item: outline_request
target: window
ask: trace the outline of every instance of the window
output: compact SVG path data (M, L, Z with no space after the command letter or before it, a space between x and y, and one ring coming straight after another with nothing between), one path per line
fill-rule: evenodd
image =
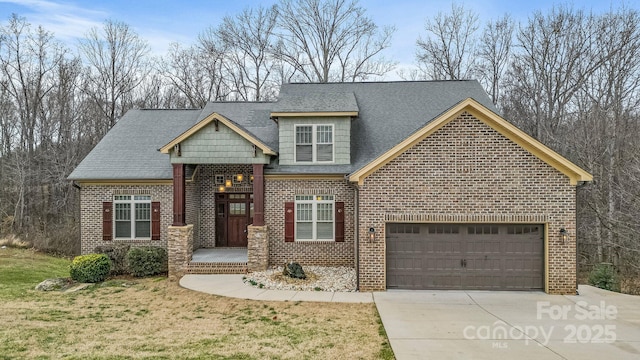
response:
M334 240L334 195L297 195L295 203L295 240Z
M151 239L151 196L145 195L116 195L114 198L114 217L115 239Z
M297 125L295 128L295 162L333 162L334 158L333 153L333 125Z

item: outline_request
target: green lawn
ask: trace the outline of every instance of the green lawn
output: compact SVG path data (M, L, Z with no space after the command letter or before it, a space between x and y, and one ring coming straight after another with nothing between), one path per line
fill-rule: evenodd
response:
M137 359L141 358L162 359L394 359L374 304L345 304L298 302L262 302L219 297L186 290L163 278L117 278L76 293L40 292L34 290L35 285L47 278L68 276L68 261L31 251L30 250L0 249L0 299L2 306L0 317L0 359Z
M32 290L35 286L43 280L49 278L69 276L69 260L50 256L31 250L11 248L0 249L0 300L14 299L19 298L28 298L38 294Z

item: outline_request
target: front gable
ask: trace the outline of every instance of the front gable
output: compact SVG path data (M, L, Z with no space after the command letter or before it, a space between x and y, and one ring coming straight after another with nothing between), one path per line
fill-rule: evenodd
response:
M362 186L364 179L421 141L430 136L464 112L468 113L538 158L568 177L571 185L576 185L580 181L592 181L592 176L587 172L525 133L498 115L488 109L473 99L469 98L454 106L414 133L404 140L349 176L349 180Z
M270 155L276 155L277 153L251 134L236 124L220 114L213 113L167 144L160 149L161 153L170 154L171 163L208 164L268 164L270 160Z

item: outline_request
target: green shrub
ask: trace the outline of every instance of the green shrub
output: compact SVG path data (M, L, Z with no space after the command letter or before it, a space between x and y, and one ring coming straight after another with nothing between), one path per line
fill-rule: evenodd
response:
M111 263L108 257L104 254L89 254L75 257L70 265L70 276L74 281L88 283L94 283L104 281L110 272Z
M111 261L111 268L110 275L119 275L128 274L129 272L127 261L127 255L130 249L130 245L106 245L104 246L97 246L94 251L96 253L104 254L108 256Z
M166 250L162 248L148 246L150 247L136 247L130 249L127 255L127 259L129 266L132 275L139 277L150 276L163 273L167 271L167 254Z
M588 282L592 285L602 289L619 292L620 290L620 285L618 277L614 268L612 264L606 263L602 263L594 266L591 272L590 271Z

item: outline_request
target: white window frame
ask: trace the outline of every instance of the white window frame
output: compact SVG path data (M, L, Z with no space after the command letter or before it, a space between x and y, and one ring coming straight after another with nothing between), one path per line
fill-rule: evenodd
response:
M152 234L152 199L150 195L114 195L113 200L113 232L115 240L151 240ZM116 237L117 233L116 215L117 213L117 204L129 204L130 216L129 223L130 221L130 237ZM136 204L149 204L149 237L136 237ZM128 200L123 198L128 197Z
M293 137L294 143L294 162L298 164L329 164L335 162L335 124L295 124ZM312 127L312 132L311 136L312 138L312 156L311 161L297 161L297 129L300 127ZM321 126L327 126L331 128L331 138L332 152L331 156L332 160L328 161L317 161L317 148L318 144L317 137L317 129ZM330 143L320 143L323 144L328 144Z
M294 230L294 237L295 241L324 241L331 242L335 241L335 195L323 194L325 195L295 195L294 222L295 225ZM312 217L311 221L312 225L312 238L306 239L302 239L298 238L298 204L312 204ZM322 223L332 223L332 233L333 235L331 239L317 239L318 231L317 226L319 222ZM331 204L331 221L322 221L318 220L318 204Z

